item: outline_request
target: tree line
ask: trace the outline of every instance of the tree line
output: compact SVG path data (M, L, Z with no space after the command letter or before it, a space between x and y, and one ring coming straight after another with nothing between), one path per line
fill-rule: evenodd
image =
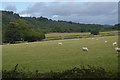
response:
M58 32L63 32L61 33L66 32L90 32L94 29L101 31L106 31L113 30L117 29L113 26L97 24L86 24L76 23L71 21L67 21L59 20L57 21L43 17L42 16L38 17L20 17L19 14L14 13L11 11L2 11L2 15L3 25L2 23L3 27L3 31L4 29L9 22L13 22L17 20L17 19L21 19L25 21L26 25L27 23L29 27L32 28L36 28L40 30L40 31L45 33Z
M39 41L45 38L45 34L41 33L39 33L41 32L35 29L31 29L27 27L29 26L24 22L26 21L19 19L18 20L14 22L10 22L5 29L3 33L3 38L2 38L4 43L15 43L20 41L24 41L22 42L27 41L28 42Z
M104 25L96 24L86 24L76 23L71 21L67 21L59 20L57 21L40 16L42 17L20 17L19 14L17 14L11 11L1 11L0 12L2 12L2 26L3 38L3 42L8 43L16 43L16 41L29 41L27 42L37 41L41 40L45 38L45 33L57 32L62 33L67 32L71 33L69 32L90 32L95 35L99 34L99 31L105 31L116 30L118 29L118 25L117 24L113 26Z

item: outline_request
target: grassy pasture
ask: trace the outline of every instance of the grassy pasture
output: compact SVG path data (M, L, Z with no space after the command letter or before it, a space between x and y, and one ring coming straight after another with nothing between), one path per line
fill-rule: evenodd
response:
M48 37L53 37L60 36L64 36L77 35L86 34L86 35L91 33L87 32L85 33L49 33L45 35Z
M3 70L8 70L14 68L15 64L19 64L19 68L23 68L23 67L27 68L24 70L32 70L30 71L40 70L40 72L49 72L50 70L57 71L61 71L66 69L70 69L74 67L77 67L89 65L99 66L104 68L109 71L116 72L117 72L118 61L117 58L118 55L114 49L113 45L111 44L115 41L117 41L117 36L107 36L105 37L95 37L95 39L87 38L76 39L72 39L58 40L49 41L33 42L28 44L24 43L17 44L3 45L2 44L3 52L2 56L3 60ZM83 52L81 48L85 46L86 47L88 47L89 51L87 52ZM63 45L58 45L59 41L63 43ZM108 43L103 42L107 39ZM98 39L97 41L96 38Z
M90 36L90 32L78 33L50 33L46 34L46 39L44 40L57 40L64 39L69 38L67 39L72 38L83 38L96 37L110 36L113 36L118 35L118 31L108 31L104 32L100 32L100 35L95 35L97 36L91 35Z

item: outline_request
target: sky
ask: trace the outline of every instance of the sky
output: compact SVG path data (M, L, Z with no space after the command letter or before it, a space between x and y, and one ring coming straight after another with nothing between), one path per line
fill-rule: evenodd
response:
M49 18L49 19L58 20L71 21L79 23L94 24L113 25L118 23L118 2L89 2L85 1L87 2L82 2L70 0L73 2L67 2L69 1L63 2L65 1L61 2L59 1L49 2L45 1L47 2L33 2L35 1L27 2L11 2L13 1L9 2L9 1L2 2L2 7L0 7L0 10L3 10L12 11L19 14L20 16L25 17L30 17L28 16L35 17L39 17L41 16Z

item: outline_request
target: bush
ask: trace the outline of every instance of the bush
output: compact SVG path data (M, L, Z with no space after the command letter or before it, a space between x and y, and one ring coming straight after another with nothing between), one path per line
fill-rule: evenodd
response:
M19 19L15 22L10 22L6 28L3 33L3 37L1 38L3 38L3 42L6 43L14 43L22 41L26 41L30 42L37 41L41 40L45 38L45 34L41 33L39 33L41 32L34 29L30 29L26 23L24 23L26 22L20 19Z
M27 25L23 20L19 19L15 22L10 22L5 29L3 33L4 37L3 35L3 41L6 43L16 43L16 41L22 41L23 39L23 37L25 33L28 28Z
M104 68L100 67L89 66L88 64L88 67L86 67L82 66L81 68L77 68L77 67L70 69L60 72L55 72L51 71L46 73L40 73L38 70L34 71L30 72L32 71L26 71L26 72L21 69L19 69L21 70L17 69L18 65L18 63L13 70L9 70L9 71L6 70L2 71L3 78L51 78L53 79L58 78L62 79L67 78L118 78L117 73L107 72Z
M43 39L45 39L45 34L38 32L34 30L28 30L30 31L26 32L26 34L24 38L24 40L30 42L39 41Z
M99 33L99 30L93 30L92 29L91 34L96 35L100 34Z

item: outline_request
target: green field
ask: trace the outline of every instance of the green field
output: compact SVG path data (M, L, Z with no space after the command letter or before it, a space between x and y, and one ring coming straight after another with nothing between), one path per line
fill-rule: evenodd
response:
M81 38L88 38L93 37L97 37L110 36L117 36L118 35L118 31L108 31L104 32L100 32L100 35L96 35L96 36L90 34L90 32L78 33L50 33L46 34L46 39L44 40L54 40L67 39Z
M86 32L82 33L52 33L46 34L46 37L55 37L60 36L64 37L65 36L78 35L89 35L91 33L89 32ZM114 35L118 33L118 31L107 31L105 32L100 32L100 35L109 34Z
M34 42L28 43L30 44L22 43L18 44L2 45L3 50L2 54L3 62L3 70L8 70L13 69L16 64L19 64L19 69L21 69L25 67L25 70L32 70L30 71L40 70L40 72L48 72L52 70L55 71L62 71L66 69L70 69L74 67L78 67L90 65L99 66L104 68L109 71L116 72L118 71L118 67L117 69L118 63L118 58L117 60L118 55L113 46L112 45L113 42L118 41L117 38L117 36L106 36L104 37L95 37L95 39L87 38L73 39L55 40L48 41ZM87 52L82 51L82 47L88 47L89 51ZM59 41L63 43L63 45L58 45ZM108 41L106 44L105 41ZM96 40L97 39L99 40Z

